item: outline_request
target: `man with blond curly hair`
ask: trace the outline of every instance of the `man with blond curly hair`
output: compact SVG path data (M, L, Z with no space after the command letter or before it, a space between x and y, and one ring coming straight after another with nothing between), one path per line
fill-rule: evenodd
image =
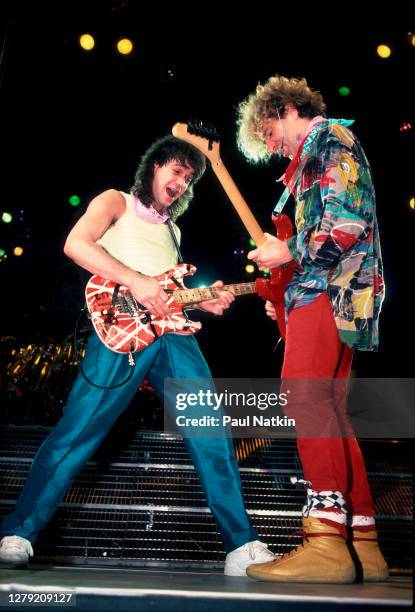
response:
M267 160L274 155L288 157L291 161L282 178L286 188L273 212L278 215L290 194L295 198L296 234L285 242L268 234L266 243L250 252L247 257L256 262L260 269L273 268L295 261L294 275L285 292L286 332L282 380L293 391L287 410L296 420L298 450L303 467L307 498L303 511L304 543L297 549L277 560L249 567L247 574L259 580L350 583L356 579L356 569L366 581L382 581L388 577L388 569L377 543L373 504L364 463L358 443L345 415L346 395L345 389L355 350L376 350L378 346L378 320L384 293L381 253L375 207L375 196L369 163L357 138L348 128L354 121L326 118L326 106L320 93L310 88L305 79L273 76L240 104L238 111L238 146L248 160L256 163ZM274 319L275 313L272 304L267 301L266 312ZM351 541L347 542L349 530L352 535Z

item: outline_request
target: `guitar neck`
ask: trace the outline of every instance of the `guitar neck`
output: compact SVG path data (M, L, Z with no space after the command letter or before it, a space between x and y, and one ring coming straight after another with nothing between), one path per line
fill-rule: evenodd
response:
M262 230L223 163L220 157L220 152L219 141L216 132L208 126L204 126L202 121L191 124L177 123L172 128L173 135L191 144L200 150L207 158L210 162L213 170L241 219L251 237L257 246L260 246L266 242L265 236Z
M266 237L236 185L220 158L217 162L212 162L212 168L242 221L249 234L257 246L260 246L266 242Z
M222 287L216 287L194 288L174 291L174 298L177 304L192 304L212 299L217 298L220 292L224 290L230 291L232 293L236 296L251 294L256 292L255 286L255 282L248 283L229 284Z

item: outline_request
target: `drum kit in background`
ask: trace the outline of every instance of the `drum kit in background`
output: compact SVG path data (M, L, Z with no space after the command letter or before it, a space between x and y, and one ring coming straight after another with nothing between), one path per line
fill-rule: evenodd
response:
M76 338L72 334L60 342L53 342L51 338L46 338L33 342L20 342L13 336L0 336L0 424L24 424L48 426L53 425L61 418L72 385L78 373L78 366L85 354L87 342L92 330L89 326L78 331ZM120 419L120 427L124 424L127 428L132 424L141 429L162 430L164 426L163 410L161 403L146 379L140 386L128 409Z
M60 418L62 409L78 369L78 365L85 353L88 335L81 332L75 343L71 336L59 343L47 342L22 343L11 337L0 337L0 392L3 397L1 404L1 418L7 420L11 418L42 424L49 424Z

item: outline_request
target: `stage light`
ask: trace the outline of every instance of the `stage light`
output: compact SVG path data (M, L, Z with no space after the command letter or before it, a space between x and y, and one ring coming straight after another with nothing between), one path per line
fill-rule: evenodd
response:
M198 284L196 288L205 288L208 286L205 284Z
M410 208L413 210L415 210L415 197L412 197L409 202Z
M71 195L68 199L69 204L74 207L78 206L79 205L81 201L79 197L78 196L74 194L75 195Z
M6 252L3 248L0 248L0 258L3 258L5 256Z
M264 276L270 276L271 272L270 269L265 269L262 271Z
M389 58L392 52L390 47L388 45L382 44L377 46L377 54L383 59Z
M256 247L256 244L252 238L251 237L248 241L249 245L254 248Z
M345 86L341 86L340 88L339 86L338 92L340 95L345 97L350 95L351 92L349 87Z
M24 251L22 247L18 246L14 248L13 252L15 256L20 256L22 255Z
M3 212L1 218L4 223L9 223L12 221L13 217L10 213L6 212Z
M415 47L415 34L412 32L408 32L407 35L407 40L410 45L414 47Z
M400 132L406 132L411 130L412 128L412 124L408 122L405 122L401 124L400 128Z
M94 37L90 34L84 34L80 36L79 41L81 48L87 51L91 51L94 47L95 46L95 42Z
M127 38L122 38L124 39L120 39L117 43L117 49L119 53L123 55L127 55L131 53L133 48L133 44L131 40Z
M255 271L255 266L251 264L247 264L245 268L246 272L251 274L252 273Z
M176 66L172 64L167 64L169 65L163 65L160 70L161 81L165 83L169 83L173 82L176 78L177 74Z
M235 248L233 252L235 256L240 256L244 255L244 250L241 248Z

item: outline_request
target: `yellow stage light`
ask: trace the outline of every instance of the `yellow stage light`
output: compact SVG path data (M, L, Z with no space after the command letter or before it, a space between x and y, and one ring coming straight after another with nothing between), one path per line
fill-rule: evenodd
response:
M120 54L127 55L131 53L133 48L133 44L131 40L127 38L122 38L124 39L120 39L117 43L117 49Z
M377 47L377 54L383 59L389 58L392 52L390 47L388 45L382 44Z
M95 41L93 36L90 34L83 34L82 36L81 34L79 41L80 45L84 50L89 51L93 49L95 45Z

